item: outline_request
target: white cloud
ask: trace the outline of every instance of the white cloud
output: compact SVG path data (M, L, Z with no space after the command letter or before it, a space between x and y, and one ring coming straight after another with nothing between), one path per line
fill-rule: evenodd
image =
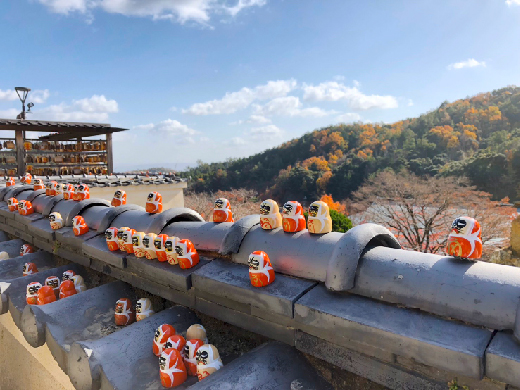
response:
M45 89L46 90L37 90L31 91L28 95L27 99L27 103L32 102L38 104L44 103L48 99L50 95L49 90ZM4 91L0 89L0 101L4 100L5 101L11 101L20 100L15 90L8 89Z
M199 133L198 132L183 124L176 120L167 119L156 124L151 123L146 125L142 125L135 127L135 130L140 130L147 131L153 134L170 137L175 137L175 142L187 144L191 144L195 143L193 136Z
M39 109L34 109L34 118L38 119L60 121L86 121L103 122L108 120L109 114L118 112L118 103L114 100L109 100L103 95L93 95L92 97L78 100L74 100L71 104L62 103L57 105L53 105Z
M306 117L310 116L315 117L322 117L334 113L334 111L326 111L316 107L302 108L303 105L297 96L286 96L277 98L270 101L263 106L257 105L255 107L257 114L269 116L270 115L297 116Z
M224 144L235 146L247 145L247 141L240 137L233 137L228 141L224 142Z
M250 134L252 138L258 140L263 139L267 139L278 138L284 133L281 129L274 125L266 125L268 126L255 127L250 130Z
M343 81L345 80L345 76L341 75L337 75L332 78L336 81Z
M271 121L270 119L263 116L262 115L252 114L249 119L248 122L250 123L254 123L261 124L270 123Z
M255 6L259 6L259 7L263 6L268 2L265 0L239 0L237 4L235 6L229 7L225 7L226 10L230 15L235 16L243 9L248 7Z
M9 89L5 90L6 91L0 89L0 102L1 100L8 101L12 101L17 100L19 99L16 92L13 90Z
M303 86L304 94L303 96L304 100L315 101L334 101L345 100L352 109L361 110L365 110L373 108L387 109L399 107L397 100L394 96L366 95L359 90L357 86L352 87L348 87L341 83L333 81L321 83L317 86L305 84ZM360 85L356 81L356 85Z
M49 98L50 94L49 89L44 89L46 90L36 90L30 93L27 100L36 104L43 104Z
M244 109L251 105L254 101L271 99L276 97L285 96L295 88L297 84L295 80L284 80L270 81L266 84L258 86L252 89L245 87L236 92L226 93L223 98L209 101L202 103L196 103L181 112L188 113L194 115L205 115L230 114L242 109Z
M520 6L520 0L506 0L506 4L509 6L515 5Z
M411 106L415 105L414 104L413 100L412 99L408 99L408 104L406 105Z
M21 112L21 109L19 110L12 108L10 109L4 110L0 110L0 118L13 119L15 119L17 115Z
M468 59L468 60L450 64L447 67L448 70L459 69L477 67L479 66L486 67L486 63L483 61L479 62L473 58Z
M48 8L53 12L67 15L75 12L87 15L88 19L92 18L92 11L96 9L100 9L108 13L121 14L126 16L145 17L150 17L156 20L161 20L165 19L174 21L183 24L190 21L202 24L207 24L213 15L225 13L235 16L244 9L255 6L260 7L266 5L266 0L238 0L234 6L229 6L229 1L225 0L107 0L37 0Z
M345 123L350 123L355 122L361 120L361 116L359 114L355 113L346 113L336 117L336 119L338 122Z

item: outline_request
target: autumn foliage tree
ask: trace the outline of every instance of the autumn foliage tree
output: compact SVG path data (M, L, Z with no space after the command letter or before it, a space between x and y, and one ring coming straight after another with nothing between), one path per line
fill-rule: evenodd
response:
M420 177L407 172L397 174L393 172L382 172L366 182L353 196L357 207L363 209L361 222L372 222L388 227L396 236L405 248L424 252L443 253L452 222L457 216L466 215L477 219L482 227L483 243L495 238L507 238L509 234L509 224L511 217L516 214L516 209L502 206L500 202L491 201L489 193L477 191L465 179L450 177Z

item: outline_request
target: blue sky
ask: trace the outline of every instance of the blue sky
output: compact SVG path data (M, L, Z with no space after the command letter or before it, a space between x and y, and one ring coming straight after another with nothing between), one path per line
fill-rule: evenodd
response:
M30 99L36 104L31 119L104 122L132 130L117 135L115 145L115 169L122 169L163 165L180 168L186 163L222 161L230 157L248 156L323 126L352 121L391 122L420 114L435 108L444 100L450 101L513 84L520 86L520 0L438 1L230 0L3 0L0 5L0 117L15 117L21 107L12 91L16 85L34 89Z

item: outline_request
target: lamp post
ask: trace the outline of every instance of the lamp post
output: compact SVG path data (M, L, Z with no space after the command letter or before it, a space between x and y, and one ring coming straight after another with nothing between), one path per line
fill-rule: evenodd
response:
M15 87L15 91L16 91L19 98L22 103L22 111L17 117L17 119L25 120L27 118L25 117L26 111L25 102L28 94L31 90L31 89L24 87ZM29 109L30 111L30 107L34 106L34 104L30 103L29 104Z

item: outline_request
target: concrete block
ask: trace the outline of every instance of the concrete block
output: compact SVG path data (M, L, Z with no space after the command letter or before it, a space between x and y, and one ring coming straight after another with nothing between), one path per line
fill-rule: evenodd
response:
M57 276L61 278L63 272L69 269L73 270L78 274L85 274L85 269L73 264L63 266L42 271L35 274L15 279L10 282L10 285L1 293L7 297L8 309L17 327L21 329L21 319L23 311L26 305L26 288L29 283L34 282L38 282L43 285L47 277L52 276ZM1 315L6 312L3 303L4 300L2 298L2 306L0 310Z
M25 232L26 230L26 225L20 222L13 218L14 219L10 219L6 220L6 224L10 226L17 232Z
M228 231L221 244L219 252L224 255L229 255L233 253L238 253L241 244L246 234L250 231L252 227L260 224L260 215L250 215L245 217L234 223Z
M314 282L298 279L280 274L276 274L275 281L271 284L261 288L257 288L251 285L248 268L247 266L232 263L228 261L220 259L215 259L209 264L196 271L192 276L192 281L193 285L197 291L202 291L242 303L251 305L261 309L292 318L294 302L317 283Z
M24 256L20 256L9 259L8 260L0 261L0 281L4 282L24 276L23 275L23 267L25 263L30 262L35 264L40 272L41 271L57 266L54 257L50 253L43 251L37 251L37 252L28 254Z
M0 242L8 241L9 239L9 238L5 232L0 231Z
M51 242L55 241L55 232L57 231L51 229L50 224L48 218L42 218L31 223L27 228L28 233L32 235L36 239L42 240L44 241Z
M367 251L359 264L355 287L350 292L360 295L413 308L418 308L445 317L449 317L493 329L513 329L520 295L520 268L477 261L460 260L450 257L443 257L439 255L379 247Z
M348 294L329 293L323 285L319 285L302 297L295 305L295 321L305 327L304 331L323 337L333 343L336 336L341 336L350 340L354 343L376 347L400 355L414 359L420 363L480 379L484 372L484 352L492 335L490 331L469 326L418 312L380 303L366 298Z
M40 219L44 218L41 214L35 213L31 214L27 216L20 215L18 212L15 216L14 221L15 221L23 225L24 225L24 229L25 231L28 225L29 225L33 222Z
M149 260L145 258L139 258L132 255L127 256L127 266L129 271L142 277L152 280L156 282L182 291L186 291L190 289L192 284L192 274L209 263L209 259L201 257L199 264L192 268L188 269L182 269L177 265L171 265L167 262L160 262L156 260Z
M312 235L306 230L295 233L285 233L282 228L269 231L263 229L259 226L253 226L245 237L241 244L239 253L231 255L233 262L246 265L251 252L260 250L265 251L269 256L275 271L302 278L325 282L328 262L332 255L336 244L345 234L334 232L322 235Z
M18 213L17 211L10 211L8 208L7 203L6 205L5 203L0 206L0 217L4 218L5 220L14 219L15 214L19 214Z
M67 249L69 248L63 248L58 246L54 249L53 253L58 256L62 258L66 259L74 263L88 267L90 266L91 260L90 258L83 255L74 251Z
M119 298L129 298L134 304L138 300L129 284L118 281L87 290L81 293L53 303L41 306L27 305L24 309L22 317L22 332L27 342L33 347L38 347L47 342L53 356L65 373L68 373L68 353L72 343L79 340L86 341L94 341L123 328L115 326L114 313L115 304Z
M226 365L217 372L189 388L195 390L248 389L309 389L332 390L332 386L323 379L316 370L295 348L276 342L269 342L245 354L239 358Z
M121 268L125 268L127 263L127 256L126 252L116 251L109 251L107 247L106 241L104 235L99 234L89 239L85 240L82 244L82 251L85 256L98 259L108 264Z
M514 386L520 387L520 346L513 336L511 332L497 332L493 338L489 346L486 351L486 376L492 379L507 383Z
M487 390L512 390L508 384L485 377L481 380L464 376L465 375L456 374L433 367L420 364L413 359L406 358L401 356L394 355L395 359L394 363L400 367L415 373L415 374L424 376L434 381L447 383L452 381L456 378L460 390L462 386L466 386L470 389Z
M144 320L135 323L105 337L94 341L79 341L71 345L69 356L69 376L77 390L96 390L101 388L101 368L106 376L106 381L115 389L138 389L145 388L151 382L159 380L158 371L158 359L152 352L152 342L156 328L165 322L175 327L177 333L184 333L193 323L198 323L198 319L192 311L183 307L176 306L158 313Z
M446 382L438 382L395 365L383 363L378 360L348 349L344 347L339 346L303 332L299 331L296 334L296 348L301 351L326 361L348 371L382 385L393 390L446 390L447 386Z
M195 296L192 290L188 291L175 289L175 288L157 283L155 281L132 274L130 274L131 276L128 282L136 287L176 303L189 307L195 307Z
M175 236L184 239L190 239L197 250L212 251L219 251L224 238L233 225L233 223L227 222L222 223L204 222L176 222L163 229L161 233L170 236Z
M355 227L349 230L337 243L330 259L327 265L327 271L325 284L328 289L334 291L346 291L354 287L354 283L359 260L368 245L375 246L382 246L397 249L401 249L399 242L389 230L379 225L367 223Z
M281 341L294 347L295 333L295 329L282 326L266 320L256 317L219 305L216 303L197 297L195 306L196 310L225 322L256 333L260 334L278 341Z
M250 304L240 303L235 300L224 297L207 292L202 290L198 290L194 288L193 291L195 296L204 300L213 302L221 306L250 315L252 311Z
M9 234L15 235L16 234L16 230L10 226L6 224L2 223L0 223L0 230L1 230Z
M32 236L33 238L33 244L35 247L45 251L50 252L52 253L54 250L54 242L45 241L38 238L39 237Z

